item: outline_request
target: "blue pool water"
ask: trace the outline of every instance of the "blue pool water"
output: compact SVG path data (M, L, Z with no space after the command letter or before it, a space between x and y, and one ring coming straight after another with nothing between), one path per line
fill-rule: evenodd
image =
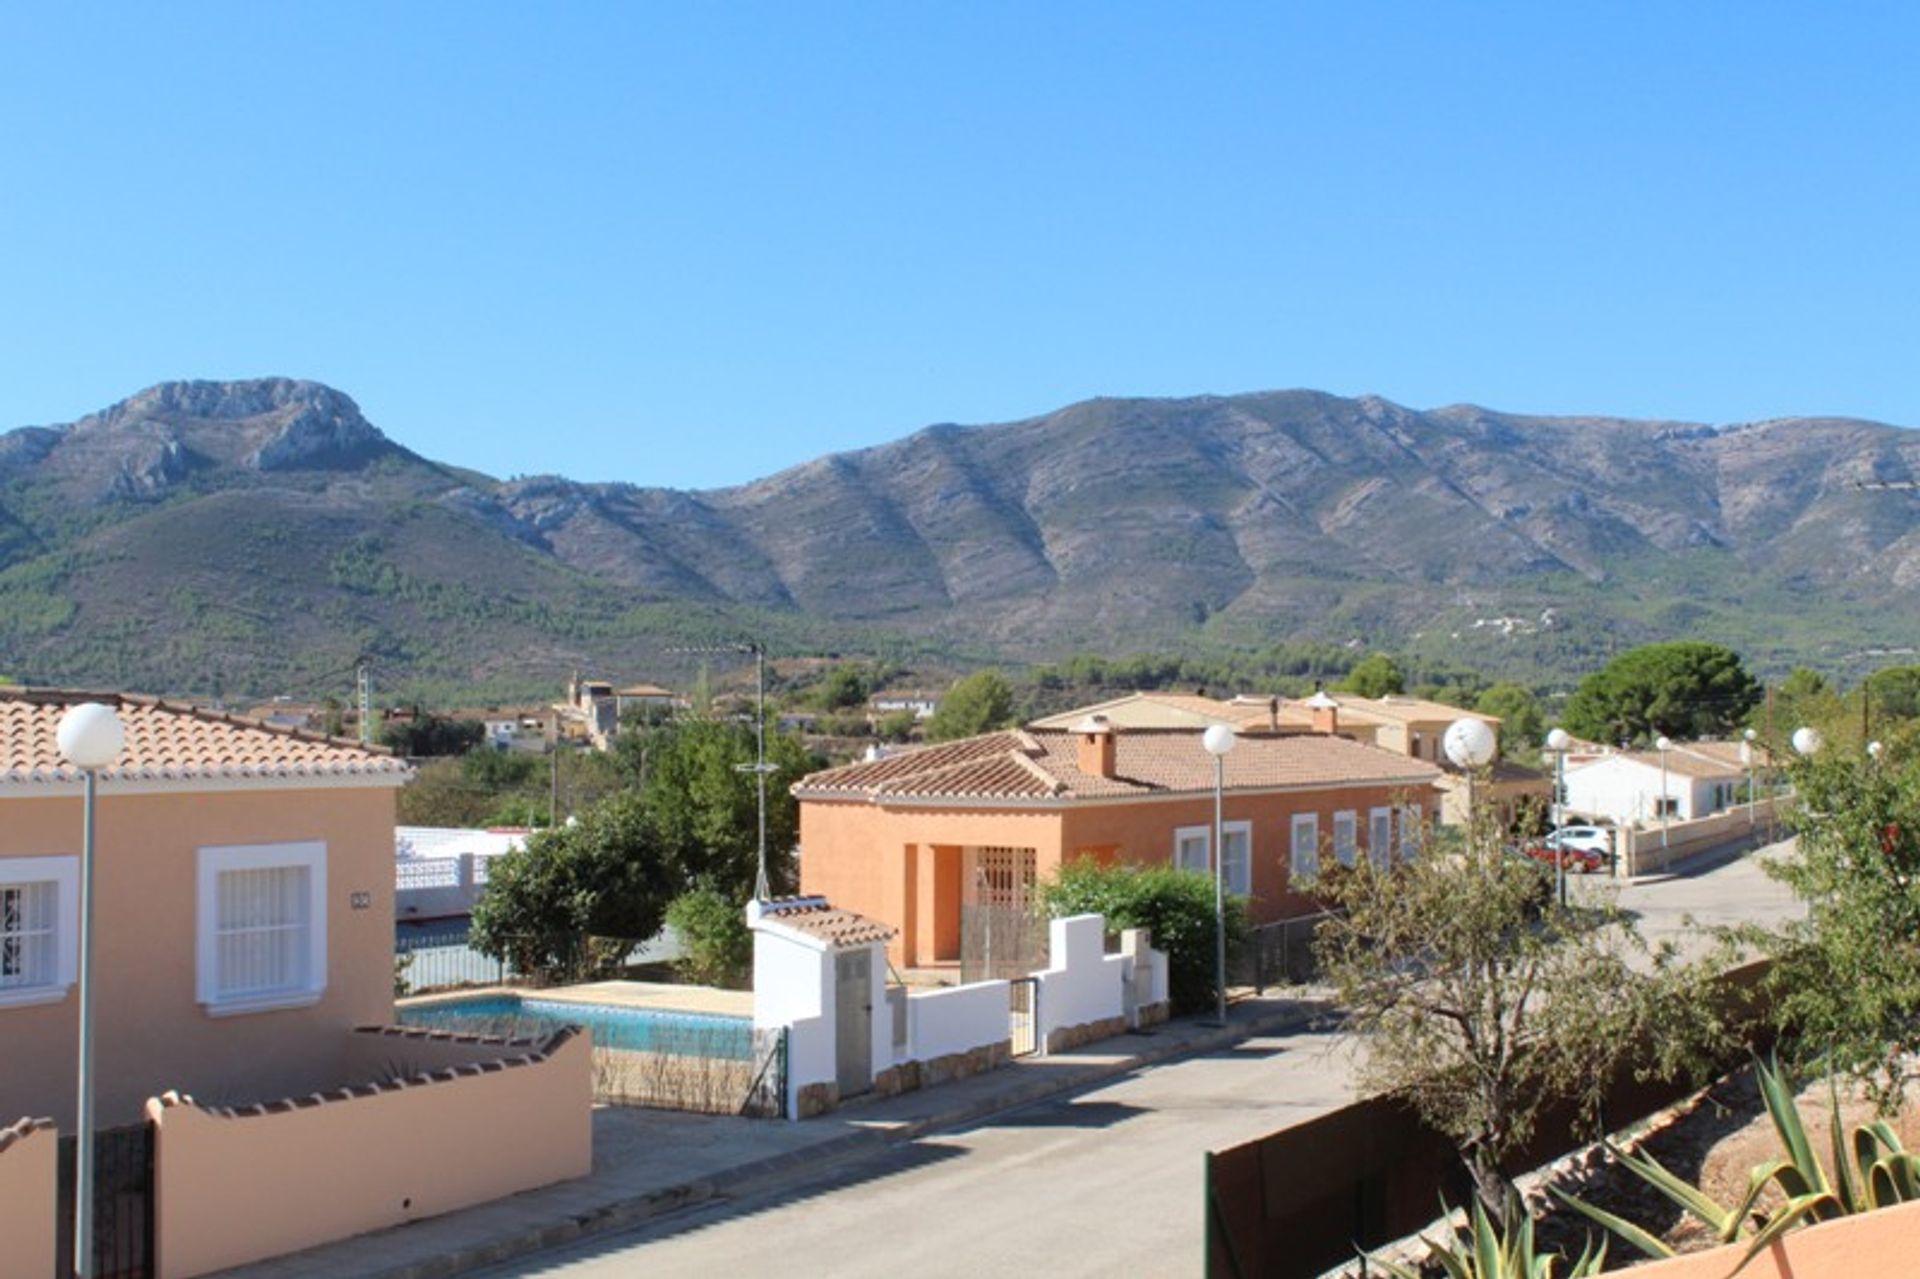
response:
M479 996L400 1008L396 1012L399 1024L461 1032L536 1037L568 1024L584 1025L591 1029L594 1046L679 1055L748 1060L752 1058L752 1024L747 1018L557 1001L508 994Z

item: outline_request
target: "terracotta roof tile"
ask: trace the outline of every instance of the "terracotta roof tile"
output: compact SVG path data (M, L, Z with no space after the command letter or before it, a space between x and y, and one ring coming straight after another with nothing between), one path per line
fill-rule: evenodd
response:
M846 795L878 798L1001 799L1011 800L1097 798L1212 790L1214 761L1201 747L1199 730L1124 729L1115 733L1115 776L1103 777L1079 771L1077 734L1039 728L1030 732L1002 732L902 753L879 760L820 772L803 779L793 788L802 795ZM1429 785L1441 775L1435 765L1339 737L1311 734L1273 736L1247 734L1224 759L1227 788Z
M832 907L819 897L769 900L762 908L762 917L827 942L835 948L848 948L887 942L897 935L898 930L882 921L850 911Z
M177 703L125 694L25 688L0 688L0 784L68 784L82 776L60 756L56 740L59 722L69 707L89 700L114 706L125 730L125 747L116 765L99 771L101 782L178 781L228 779L276 779L362 776L392 778L408 776L409 765L386 750Z

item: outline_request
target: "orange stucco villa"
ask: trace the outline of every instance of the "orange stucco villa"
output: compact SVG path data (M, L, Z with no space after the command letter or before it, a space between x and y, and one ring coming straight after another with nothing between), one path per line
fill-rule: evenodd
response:
M1211 865L1214 769L1200 736L1213 722L1234 725L1239 739L1225 759L1223 865L1230 889L1250 896L1252 919L1264 923L1315 909L1293 883L1329 858L1388 857L1414 843L1434 816L1442 769L1426 759L1343 735L1332 699L1290 707L1276 701L1226 702L1200 697L1137 695L1009 730L927 747L815 773L799 781L802 891L896 926L890 957L907 965L941 964L960 958L962 907L982 901L1007 903L1075 858L1174 864L1202 870Z
M149 1096L174 1087L210 1100L251 1100L304 1092L337 1082L349 1030L391 1020L394 796L410 769L385 752L148 698L0 688L0 1043L0 1115L52 1116L63 1129L73 1123L81 781L55 746L58 723L69 706L88 699L114 706L127 738L119 760L100 772L95 887L96 1084L100 1123L113 1126L138 1119Z

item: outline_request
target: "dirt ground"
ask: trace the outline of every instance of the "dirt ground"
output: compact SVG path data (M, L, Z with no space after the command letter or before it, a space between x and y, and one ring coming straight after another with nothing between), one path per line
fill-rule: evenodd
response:
M1749 1067L1716 1084L1702 1104L1647 1141L1642 1149L1725 1207L1736 1206L1747 1192L1752 1168L1785 1156ZM1682 1211L1626 1169L1610 1164L1575 1194L1653 1232L1681 1252L1703 1250L1719 1243L1702 1221ZM1834 1097L1828 1081L1820 1080L1801 1090L1796 1102L1814 1149L1832 1176L1830 1128ZM1540 1239L1578 1253L1583 1233L1600 1231L1572 1212L1561 1211L1539 1225ZM1908 1150L1920 1150L1920 1086L1911 1085L1902 1112L1887 1119ZM1877 1117L1873 1106L1844 1082L1837 1089L1843 1135L1849 1139L1853 1126ZM1609 1242L1609 1256L1616 1264L1639 1259L1641 1254L1616 1237ZM1783 1201L1777 1188L1770 1188L1757 1208L1768 1212Z

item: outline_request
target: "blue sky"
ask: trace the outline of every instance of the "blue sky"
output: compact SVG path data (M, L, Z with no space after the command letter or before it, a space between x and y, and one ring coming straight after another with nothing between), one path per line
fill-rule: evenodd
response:
M1606 4L371 4L325 3L0 7L0 427L69 420L161 379L287 374L336 384L403 445L500 475L544 472L692 488L742 482L830 451L881 443L933 422L1014 420L1095 395L1178 395L1306 386L1427 406L1468 400L1510 410L1737 420L1828 412L1920 425L1914 314L1920 291L1920 7Z

